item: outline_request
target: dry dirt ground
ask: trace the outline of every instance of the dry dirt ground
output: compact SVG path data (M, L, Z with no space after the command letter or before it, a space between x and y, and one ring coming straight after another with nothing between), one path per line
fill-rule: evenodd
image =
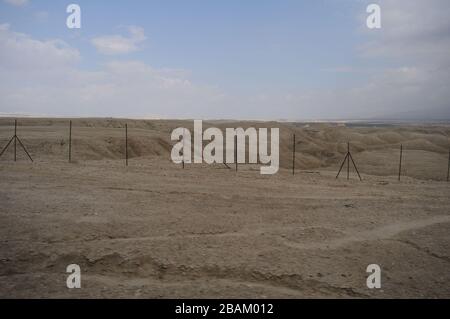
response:
M129 134L131 159L128 168L124 166L121 125L105 120L80 121L74 126L73 163L67 163L67 126L64 121L26 119L18 134L35 159L35 163L29 163L21 152L17 162L12 162L12 148L0 160L0 297L74 298L87 297L175 298L180 297L280 298L327 297L347 298L450 297L450 183L445 182L447 163L448 127L343 128L332 126L302 126L283 124L281 131L282 169L274 176L259 175L259 165L240 165L238 173L221 165L190 164L184 169L170 161L170 131L181 122L136 121ZM362 173L362 183L352 173L350 181L334 178L341 160L347 138L355 142L354 157ZM66 266L74 263L81 266L82 289L66 289ZM301 137L297 148L299 169L294 177L289 168L289 136L293 131ZM366 267L374 263L381 266L382 289L368 290ZM398 141L407 144L405 177L398 183L396 174ZM12 129L10 121L0 120L0 142L4 146Z

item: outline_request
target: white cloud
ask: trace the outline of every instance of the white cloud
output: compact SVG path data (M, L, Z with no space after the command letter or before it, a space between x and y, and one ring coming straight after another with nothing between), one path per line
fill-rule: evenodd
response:
M139 49L140 44L142 44L146 39L143 28L132 26L128 27L129 36L125 37L121 35L110 35L93 38L91 42L100 53L107 55L113 55L124 54L136 51Z
M55 39L42 41L34 39L24 34L11 31L9 24L0 24L0 67L4 69L17 71L22 70L28 71L66 67L75 63L81 58L78 50L71 48L63 41Z
M448 62L450 58L449 52L450 48L450 19L448 19L448 12L450 9L450 2L447 0L429 0L425 1L415 0L379 0L382 11L382 29L376 32L370 32L368 29L365 34L369 39L361 49L364 54L369 57L379 57L398 58L405 61L424 64Z
M4 2L15 6L23 6L28 4L30 2L27 0L4 0Z
M360 20L366 40L358 50L370 65L375 61L380 61L377 69L369 68L361 68L355 69L351 66L331 68L325 71L336 73L368 73L369 77L366 82L350 88L342 89L319 90L306 92L297 91L290 100L297 102L286 107L294 114L296 110L300 117L342 118L393 117L420 117L429 119L450 118L450 20L448 16L450 0L380 0L376 2L381 6L382 28L378 30L370 30L365 27L365 18ZM388 63L391 67L382 67Z
M182 70L156 69L140 61L111 61L104 64L94 71L86 71L78 67L79 52L60 41L42 41L10 30L8 25L0 25L0 113L48 114L54 116L74 115L81 116L118 116L141 117L149 115L163 117L184 117L201 116L215 109L222 108L223 94L215 88L192 83L187 77L188 72Z
M156 115L161 117L192 118L207 118L314 119L385 117L406 117L416 114L429 118L450 118L450 21L445 17L450 8L450 0L379 0L382 10L382 30L367 31L365 43L359 50L368 63L369 67L357 69L352 65L325 70L346 76L350 74L364 75L366 80L357 85L342 89L293 90L275 93L270 91L255 92L253 96L249 94L227 94L216 88L191 82L188 72L182 70L156 69L140 61L109 61L94 71L81 70L77 65L81 57L77 50L58 40L43 41L11 31L8 25L0 25L0 113L11 113L16 112L57 115L102 116L135 116ZM105 41L97 42L97 49L106 55L136 51L145 39L144 30L132 26L127 37L119 36L100 37Z
M450 24L448 17L450 6L449 0L382 0L378 2L382 10L382 28L376 32L367 32L368 41L361 49L363 54L369 59L381 58L396 64L399 67L387 69L381 76L374 77L366 88L370 93L370 100L378 101L380 110L387 108L386 113L395 114L405 114L409 111L431 117L436 117L444 115L450 118Z

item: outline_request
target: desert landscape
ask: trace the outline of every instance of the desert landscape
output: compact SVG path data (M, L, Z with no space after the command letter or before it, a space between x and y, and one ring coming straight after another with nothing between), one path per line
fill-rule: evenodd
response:
M18 135L34 159L32 164L19 146L15 163L12 144L0 159L0 297L5 298L279 298L450 298L450 185L447 181L450 128L449 124L337 123L311 123L204 121L204 127L280 127L280 169L277 174L264 176L259 173L259 165L240 165L237 172L222 165L190 164L183 168L169 159L172 145L169 134L177 127L192 127L192 120L143 120L84 118L72 119L72 163L68 162L69 119L23 118L19 120ZM353 169L348 181L345 173L336 179L336 174L347 150L347 141L363 180L359 180ZM81 265L82 289L66 289L66 267L70 264ZM366 266L377 263L382 269L382 289L367 289ZM5 145L14 133L14 118L0 118L0 148ZM128 125L129 166L125 166L124 123ZM292 134L296 134L296 173L292 174ZM403 144L402 179L398 182L399 149Z

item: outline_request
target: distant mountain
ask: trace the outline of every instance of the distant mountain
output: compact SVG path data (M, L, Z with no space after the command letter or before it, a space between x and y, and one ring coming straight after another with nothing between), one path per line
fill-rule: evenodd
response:
M419 109L408 111L393 112L393 113L382 116L379 116L375 119L380 120L388 120L411 121L450 121L450 104L439 108L427 109L426 107Z

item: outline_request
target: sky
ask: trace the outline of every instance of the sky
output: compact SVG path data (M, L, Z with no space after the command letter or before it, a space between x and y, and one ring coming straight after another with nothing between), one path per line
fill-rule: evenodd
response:
M450 0L313 0L277 1L255 0L125 1L0 0L0 115L128 117L135 118L255 119L265 120L397 119L450 120ZM370 29L366 27L367 5L377 3L381 9L381 29ZM81 7L81 29L68 29L66 7L73 2Z

